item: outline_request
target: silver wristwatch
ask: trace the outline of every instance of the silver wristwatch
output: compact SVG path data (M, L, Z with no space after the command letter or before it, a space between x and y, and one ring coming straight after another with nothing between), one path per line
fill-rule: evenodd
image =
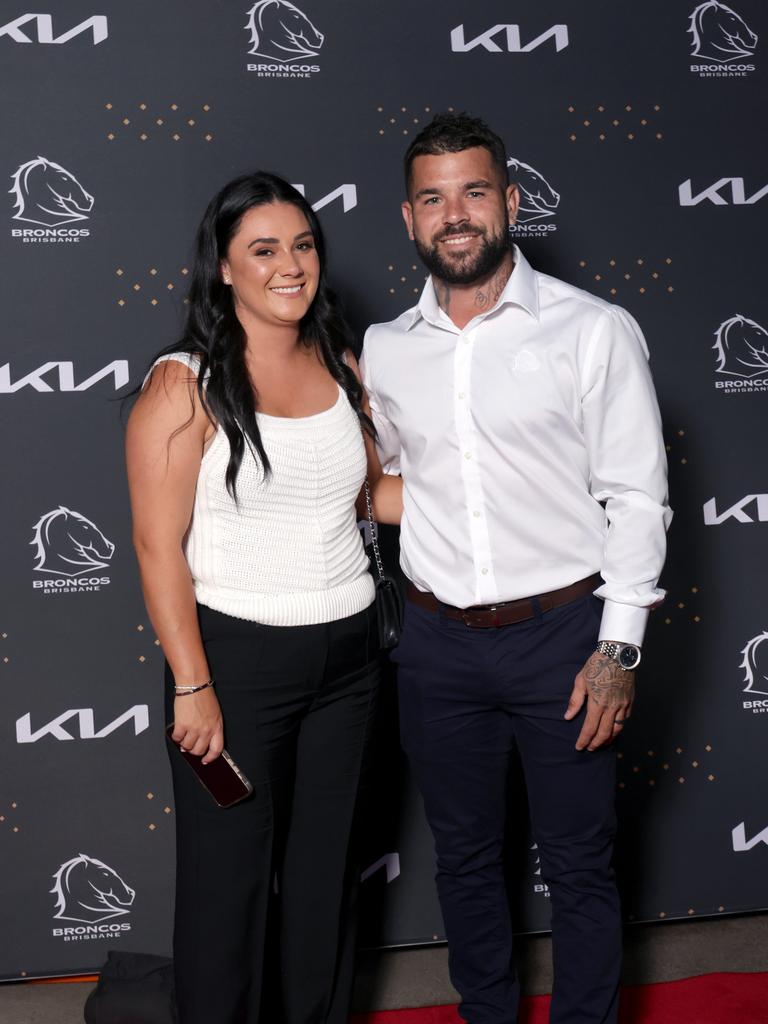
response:
M639 664L641 660L641 649L637 646L633 644L625 644L618 642L602 640L598 642L596 646L597 651L616 662L623 670L627 671L634 670Z

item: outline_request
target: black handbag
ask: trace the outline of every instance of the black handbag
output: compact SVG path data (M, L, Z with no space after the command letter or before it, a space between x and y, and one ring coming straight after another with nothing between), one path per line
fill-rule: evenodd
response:
M87 1024L176 1024L177 1019L174 996L173 962L168 958L150 954L133 953L113 950L108 952L107 960L101 970L97 986L89 995L84 1008L84 1019Z
M365 491L366 509L374 559L371 569L374 576L376 591L375 601L381 650L391 650L399 644L403 620L403 604L397 581L385 574L378 543L377 525L374 519L370 488L367 478L364 487Z

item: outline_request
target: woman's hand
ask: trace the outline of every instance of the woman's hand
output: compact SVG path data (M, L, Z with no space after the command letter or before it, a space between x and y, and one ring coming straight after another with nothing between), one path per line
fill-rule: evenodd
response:
M218 700L212 686L195 693L176 697L174 704L174 726L172 738L184 750L203 758L203 763L207 764L219 757L224 747L223 730L223 720Z

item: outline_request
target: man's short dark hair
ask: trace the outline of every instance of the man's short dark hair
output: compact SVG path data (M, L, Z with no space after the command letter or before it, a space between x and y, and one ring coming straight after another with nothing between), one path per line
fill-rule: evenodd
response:
M413 139L404 157L405 184L407 193L410 187L413 160L419 156L461 152L466 149L480 147L487 149L490 153L494 164L504 185L508 183L507 159L505 147L501 138L481 119L472 117L465 113L450 113L438 113L427 126Z

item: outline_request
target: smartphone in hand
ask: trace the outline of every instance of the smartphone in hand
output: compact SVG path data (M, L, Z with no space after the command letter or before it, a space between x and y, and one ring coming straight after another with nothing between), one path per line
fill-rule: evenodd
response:
M220 756L208 764L203 764L202 757L180 749L179 744L172 739L173 723L166 728L167 737L180 756L187 762L218 805L223 808L230 807L248 797L253 790L253 786L236 764L225 749Z

